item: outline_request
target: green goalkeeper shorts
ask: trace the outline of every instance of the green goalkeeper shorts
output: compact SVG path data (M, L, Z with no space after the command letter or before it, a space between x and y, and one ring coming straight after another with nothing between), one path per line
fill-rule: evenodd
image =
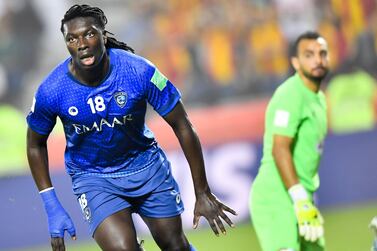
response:
M324 251L324 237L314 243L306 241L302 238L299 237L298 230L297 221L294 213L294 209L289 196L285 189L282 185L267 185L257 177L252 186L250 196L250 210L252 223L257 234L258 239L263 251L278 251L282 249L291 249L297 251Z

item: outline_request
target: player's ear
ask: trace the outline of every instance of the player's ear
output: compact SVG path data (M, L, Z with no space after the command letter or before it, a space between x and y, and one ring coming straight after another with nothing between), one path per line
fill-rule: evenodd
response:
M296 71L299 70L300 67L299 62L297 57L293 56L292 58L291 56L291 63L293 67Z

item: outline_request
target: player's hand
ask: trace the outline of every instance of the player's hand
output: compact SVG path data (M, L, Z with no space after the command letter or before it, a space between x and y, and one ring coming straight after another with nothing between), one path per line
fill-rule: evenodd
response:
M230 227L235 227L234 223L233 223L225 213L226 211L234 215L238 215L235 211L229 207L225 205L220 201L211 192L207 192L199 195L197 195L194 212L193 227L195 230L199 224L199 220L201 216L205 217L213 231L219 237L219 230L224 234L226 234L226 230L224 226L222 221L225 221Z
M304 237L308 241L315 242L324 235L323 223L323 219L319 211L313 204L310 200L299 200L294 203L294 208L296 216L298 222L299 232L300 236Z
M60 205L60 209L59 206L53 209L53 211L48 214L48 220L49 230L51 237L51 242L52 250L65 250L64 239L64 233L66 230L74 241L76 238L75 228L72 221L70 217L66 212Z
M54 189L52 189L45 192L41 193L41 196L43 200L46 212L48 216L48 223L49 231L51 238L51 242L52 250L56 251L65 250L64 239L64 233L66 230L74 241L76 238L76 233L75 228L71 219L67 212L64 209L57 198Z
M299 230L299 235L303 237L308 241L315 242L324 235L324 230L323 225L324 221L319 211L313 204L308 193L302 184L298 183L289 188L288 192L293 202L294 209L298 224Z

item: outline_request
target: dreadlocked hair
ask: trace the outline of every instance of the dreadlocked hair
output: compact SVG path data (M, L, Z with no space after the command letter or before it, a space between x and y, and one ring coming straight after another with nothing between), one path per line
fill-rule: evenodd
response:
M96 21L100 28L104 29L104 33L107 37L107 41L105 45L106 49L112 48L116 48L125 50L134 53L134 49L127 45L126 43L119 41L113 37L109 37L108 34L115 35L104 28L107 23L107 18L104 13L101 9L97 7L93 7L85 4L81 5L76 4L71 7L65 14L61 21L61 25L60 29L63 34L64 32L64 24L68 21L77 17L93 17Z

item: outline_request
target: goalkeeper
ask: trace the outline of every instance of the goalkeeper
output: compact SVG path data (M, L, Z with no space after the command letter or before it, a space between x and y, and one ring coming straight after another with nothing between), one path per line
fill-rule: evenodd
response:
M291 61L296 73L288 79L277 89L269 103L266 113L263 155L259 172L252 186L250 198L250 211L253 224L263 251L305 251L324 250L324 241L323 220L317 208L313 203L313 194L319 186L318 167L322 151L323 143L327 130L326 102L324 94L320 89L320 85L327 73L329 63L327 41L316 32L306 32L299 36L295 42L293 54Z

